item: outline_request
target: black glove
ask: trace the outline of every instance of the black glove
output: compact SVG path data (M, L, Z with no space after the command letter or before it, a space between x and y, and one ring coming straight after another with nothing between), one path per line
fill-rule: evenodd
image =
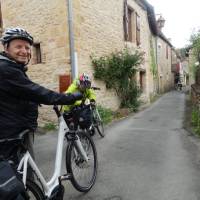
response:
M74 93L72 94L74 98L75 102L77 100L81 100L83 98L83 94L79 92Z

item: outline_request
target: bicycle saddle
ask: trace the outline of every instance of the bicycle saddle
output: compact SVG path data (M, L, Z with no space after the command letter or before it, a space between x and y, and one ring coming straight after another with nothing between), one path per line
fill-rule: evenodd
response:
M26 134L27 134L31 131L27 129L23 131L19 133L20 134L16 137L1 139L0 138L0 143L7 143L14 142L15 140L15 142L19 141L19 142L23 140Z

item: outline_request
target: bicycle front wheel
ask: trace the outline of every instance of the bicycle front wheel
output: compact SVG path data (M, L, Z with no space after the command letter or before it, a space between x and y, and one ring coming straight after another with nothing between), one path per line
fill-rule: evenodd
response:
M104 137L105 135L103 122L99 114L98 110L94 110L93 112L95 124L94 125L98 132L101 137Z
M101 121L97 121L97 125L96 128L100 136L103 137L105 136L104 127L103 122Z
M88 192L92 187L95 183L97 174L97 168L98 164L97 157L96 148L94 143L92 139L89 135L84 132L79 132L78 135L80 139L82 145L86 153L88 158L89 158L88 161L85 161L80 153L80 152L79 148L78 150L75 141L70 142L67 148L66 157L66 164L67 172L71 174L71 180L72 184L78 191L83 192Z
M44 200L45 198L43 193L39 186L35 183L29 180L27 180L26 185L26 191L29 198L29 200Z

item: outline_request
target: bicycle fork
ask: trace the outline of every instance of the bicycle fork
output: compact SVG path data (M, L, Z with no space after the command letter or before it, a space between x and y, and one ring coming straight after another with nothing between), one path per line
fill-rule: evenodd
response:
M85 150L84 149L82 144L78 135L75 136L77 137L75 141L74 140L76 148L82 157L87 163L89 159L87 155Z

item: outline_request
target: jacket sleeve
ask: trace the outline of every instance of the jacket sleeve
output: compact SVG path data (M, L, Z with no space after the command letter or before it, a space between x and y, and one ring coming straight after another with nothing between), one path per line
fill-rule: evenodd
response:
M76 92L79 92L76 82L78 80L74 80L73 82L68 88L65 92L65 94L69 94L67 95L72 94ZM80 105L82 101L80 100L81 101L76 101L72 104L74 105L67 105L63 106L63 110L66 111L72 110L70 109L75 105Z
M76 100L74 96L72 95L67 95L58 93L41 86L40 85L33 82L21 71L15 68L11 67L7 67L2 74L0 79L1 89L3 90L18 98L29 100L35 102L39 104L53 105L54 104L62 105L67 104L71 104Z
M90 101L91 99L92 101L92 99L96 101L96 96L94 90L90 89L87 90L87 95Z

